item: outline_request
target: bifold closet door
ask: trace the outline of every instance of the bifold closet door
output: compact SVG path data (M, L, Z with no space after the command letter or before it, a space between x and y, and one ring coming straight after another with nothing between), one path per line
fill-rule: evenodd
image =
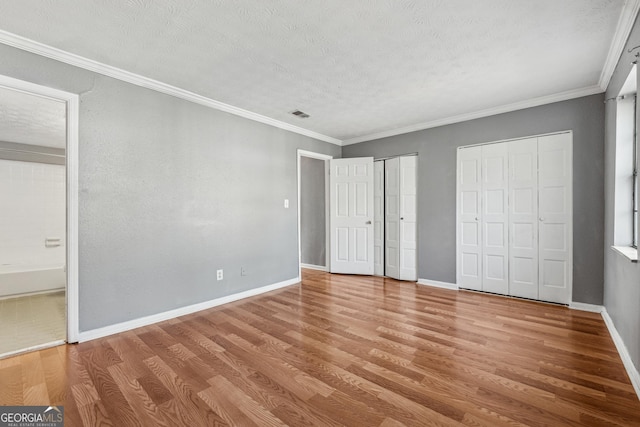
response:
M457 155L457 216L457 264L456 273L458 286L469 289L482 290L482 272L481 191L482 184L481 177L481 146L459 148Z
M539 299L538 264L538 155L537 150L538 138L529 138L508 143L509 159L509 207L509 274L510 280L509 295L533 299Z
M392 278L400 279L400 158L392 158L384 161L385 167L385 186L384 190L385 198L385 275Z
M374 275L380 276L384 276L384 256L385 244L384 221L384 161L375 161L374 164Z
M508 270L509 266L508 223L508 146L504 143L481 146L481 153L482 158L481 171L482 183L481 187L482 213L482 290L493 293L508 294L509 290Z
M405 156L397 158L388 159L384 161L384 172L385 185L384 189L385 201L385 219L384 223L385 243L385 275L394 279L413 281L417 280L417 217L416 213L417 187L417 156Z
M417 176L417 156L400 157L399 174L400 183L399 200L400 228L399 233L400 237L399 260L399 280L417 281Z
M538 183L539 205L538 219L539 229L539 299L542 300L567 304L571 302L572 270L573 266L572 257L572 139L571 134L565 133L546 136L538 138L538 150L539 166Z

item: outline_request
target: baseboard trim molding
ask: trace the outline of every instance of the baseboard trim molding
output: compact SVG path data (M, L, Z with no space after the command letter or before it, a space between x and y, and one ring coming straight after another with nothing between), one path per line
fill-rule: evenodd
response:
M604 308L602 305L598 305L576 302L572 302L569 304L569 308L571 309L589 312L600 313L604 312Z
M316 265L302 263L300 264L301 268L316 270L327 272L328 270L328 268L324 266L320 266Z
M288 280L254 289L252 289L212 300L187 306L148 316L104 327L82 332L79 335L79 342L89 341L141 327L182 316L246 298L258 295L296 284L300 282L300 278L296 277Z
M423 279L419 278L417 282L418 284L428 286L446 289L453 290L459 290L459 286L456 284L445 282L436 281L427 279Z
M601 314L618 351L634 389L639 399L640 399L640 374L634 364L621 336L618 332L613 321L604 307Z

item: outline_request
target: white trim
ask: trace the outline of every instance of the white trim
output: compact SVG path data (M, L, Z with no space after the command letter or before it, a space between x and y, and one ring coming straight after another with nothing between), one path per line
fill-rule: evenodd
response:
M225 304L246 298L258 295L296 284L300 282L300 278L296 277L285 281L261 287L222 297L212 300L187 306L148 316L104 327L82 332L80 334L80 342L83 342L108 336L171 319Z
M310 264L301 263L300 265L301 267L302 268L321 271L327 272L328 270L329 269L325 266L312 265Z
M634 364L622 338L615 327L614 323L604 307L601 314L608 329L612 339L617 349L637 396L640 398L640 374Z
M6 358L22 354L40 350L57 346L66 344L64 340L56 340L50 342L29 347L20 349L16 351L12 351L0 354L0 359Z
M325 226L326 232L326 239L325 246L326 250L325 257L325 264L329 264L327 262L330 258L329 235L329 209L328 186L328 172L329 168L328 161L334 158L333 156L325 154L299 149L297 151L297 221L298 243L298 274L301 278L303 265L301 255L301 206L300 202L301 198L301 169L300 165L301 157L306 157L323 160L325 164L325 214L326 222ZM324 271L329 271L326 266ZM304 267L308 269L313 267Z
M66 291L67 307L67 342L78 342L79 322L79 306L78 243L78 151L79 139L78 135L79 115L79 95L0 75L0 85L12 89L66 103L67 115L66 181L67 201L67 283Z
M14 47L46 57L84 69L149 89L232 114L279 128L341 146L341 140L277 120L246 110L205 97L189 91L112 66L105 64L43 44L15 34L0 30L0 43Z
M613 250L620 255L626 258L628 261L636 263L638 262L638 250L635 248L628 246L611 246L612 251Z
M602 313L604 311L604 307L602 305L598 305L576 302L571 301L568 308L572 309L582 311L598 313Z
M608 52L599 80L598 86L605 92L617 64L622 56L624 48L634 24L640 8L640 0L626 0L617 24L615 33Z
M452 290L459 290L459 286L457 284L445 282L436 281L428 279L424 279L420 278L417 281L418 284L428 286L439 288L442 288Z
M601 93L604 92L599 86L596 85L583 88L559 93L487 109L478 111L417 124L405 127L353 138L342 141L343 146L413 132L437 127L481 118L548 104Z

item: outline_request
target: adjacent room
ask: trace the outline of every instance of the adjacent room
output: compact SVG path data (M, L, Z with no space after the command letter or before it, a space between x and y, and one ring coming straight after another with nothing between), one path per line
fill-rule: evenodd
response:
M55 415L67 425L174 426L430 426L640 426L640 268L637 261L639 229L637 63L640 58L640 0L456 0L339 2L175 1L24 0L0 5L0 416L17 407Z

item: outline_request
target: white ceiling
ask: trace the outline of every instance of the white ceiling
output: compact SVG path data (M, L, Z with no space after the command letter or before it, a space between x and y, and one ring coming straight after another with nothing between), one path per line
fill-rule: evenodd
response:
M5 88L0 86L0 141L60 148L66 148L66 106L64 102L58 101Z
M117 68L150 78L219 102L348 143L382 135L415 129L501 109L514 109L542 99L563 99L602 91L602 77L616 33L625 0L325 0L321 1L301 0L132 0L126 1L74 0L24 0L1 4L0 30ZM311 115L304 120L288 114L297 108Z

